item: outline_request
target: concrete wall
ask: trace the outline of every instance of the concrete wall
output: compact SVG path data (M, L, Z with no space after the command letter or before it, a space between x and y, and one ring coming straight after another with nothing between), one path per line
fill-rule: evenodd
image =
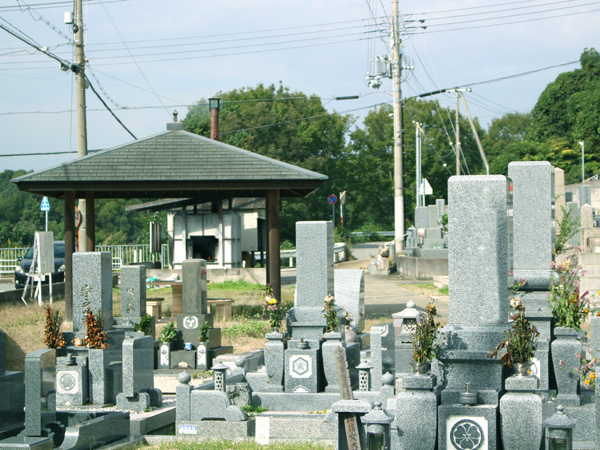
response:
M22 303L21 298L23 294L23 289L13 289L9 290L0 292L0 304L7 303ZM64 299L64 283L55 283L53 286L53 300ZM49 295L48 285L42 285L42 299L44 302L48 301ZM37 304L37 297L34 299L28 295L27 299L28 304ZM29 290L28 289L28 294L33 291ZM34 291L35 293L35 286Z
M434 258L423 258L408 256L396 256L395 258L398 273L409 278L420 280L432 280L434 276L448 276L448 259Z
M238 280L243 280L254 283L266 284L266 270L263 268L234 268L230 269L224 268L212 268L208 267L207 280L213 282L220 282ZM157 276L160 281L168 278L174 274L178 275L180 281L181 279L181 269L148 269L146 272L147 277Z

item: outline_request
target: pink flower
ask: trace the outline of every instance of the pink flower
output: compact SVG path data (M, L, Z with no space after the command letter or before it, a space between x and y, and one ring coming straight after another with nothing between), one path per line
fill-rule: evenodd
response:
M564 363L564 361L562 360L559 361L559 366L562 367L563 367Z

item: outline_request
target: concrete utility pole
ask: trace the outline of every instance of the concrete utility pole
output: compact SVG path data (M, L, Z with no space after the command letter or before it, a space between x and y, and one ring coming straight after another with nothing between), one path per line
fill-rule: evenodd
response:
M82 4L82 0L75 0L74 5L74 15L75 22L73 26L75 41L75 56L77 69L76 78L77 123L77 150L78 158L86 156L88 152L87 145L86 95L85 94L85 76L84 37L84 30ZM94 249L88 247L86 216L86 199L79 199L79 210L82 219L79 234L79 251L93 251Z
M394 206L396 254L403 253L404 249L404 198L403 175L403 116L401 82L401 74L402 70L399 33L399 17L398 0L393 0L392 25L392 67L393 89L394 131Z
M470 88L464 88L460 89L456 87L455 89L441 90L439 92L454 92L456 97L456 108L455 123L456 143L455 147L456 157L456 175L460 175L461 171L460 159L461 151L460 137L459 114L459 93L466 91L470 91ZM433 93L438 93L437 91Z

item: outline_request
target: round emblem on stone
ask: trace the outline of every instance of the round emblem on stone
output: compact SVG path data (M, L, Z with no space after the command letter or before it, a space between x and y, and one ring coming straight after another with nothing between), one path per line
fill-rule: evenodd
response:
M75 386L75 380L73 376L69 374L64 374L60 379L59 383L60 383L61 388L65 390L66 391L71 391Z
M452 428L450 434L450 439L454 448L458 450L475 450L480 449L484 442L484 434L480 425L473 421L468 419L464 419L457 422Z
M184 328L187 329L194 329L198 328L198 318L194 316L186 316L183 321Z

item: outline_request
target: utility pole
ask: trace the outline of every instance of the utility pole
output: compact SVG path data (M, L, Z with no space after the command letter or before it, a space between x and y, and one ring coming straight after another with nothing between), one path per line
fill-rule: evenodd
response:
M579 141L580 146L581 144L582 152L582 183L586 182L585 181L585 142L583 141Z
M422 178L422 168L421 170L422 163L421 138L424 132L421 126L422 124L418 122L414 122L416 126L416 140L415 144L416 152L416 206L419 207L425 206L425 201L424 197L425 195Z
M75 41L75 56L77 69L76 74L76 90L77 112L77 152L78 158L87 156L88 151L87 146L87 131L86 108L85 81L84 32L82 0L75 0L74 5L74 15L75 22L73 26ZM93 248L88 248L86 217L86 199L79 199L79 210L82 219L79 234L79 251L93 251Z
M459 113L459 93L466 91L470 91L470 88L456 88L454 89L442 90L431 93L430 94L441 92L455 92L456 102L455 127L456 141L455 147L456 155L456 175L460 175L461 171L460 159L461 151L460 136Z
M399 32L399 15L398 0L393 0L392 25L392 67L393 89L394 134L394 205L396 254L401 254L404 250L404 198L403 175L403 116L401 82L401 73L402 71Z

